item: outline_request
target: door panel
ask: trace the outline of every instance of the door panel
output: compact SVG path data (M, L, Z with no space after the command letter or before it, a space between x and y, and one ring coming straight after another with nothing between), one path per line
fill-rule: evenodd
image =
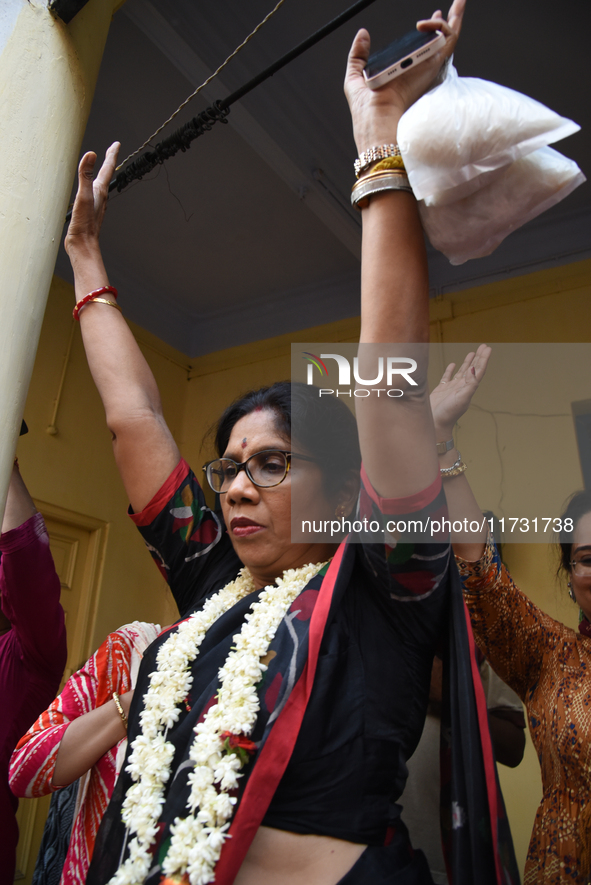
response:
M108 531L107 524L94 518L68 511L47 503L36 501L36 505L44 517L50 537L50 546L61 585L61 603L65 612L68 643L68 654L66 667L60 686L60 690L69 677L83 664L94 650L89 646L97 600ZM50 795L37 799L20 799L17 817L20 833L15 880L21 885L30 885L32 878L50 801Z

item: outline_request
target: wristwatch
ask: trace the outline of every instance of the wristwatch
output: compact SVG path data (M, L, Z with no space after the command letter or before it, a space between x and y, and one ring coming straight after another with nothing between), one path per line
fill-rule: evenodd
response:
M446 441L436 443L436 450L439 455L444 454L454 448L455 443L453 438Z

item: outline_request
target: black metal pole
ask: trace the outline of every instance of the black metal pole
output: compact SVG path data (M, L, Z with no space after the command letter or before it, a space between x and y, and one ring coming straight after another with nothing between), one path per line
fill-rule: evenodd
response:
M278 60L238 90L219 102L220 106L225 109L230 106L260 84L332 32L348 21L358 13L376 1L374 0L359 0L350 7Z
M214 105L199 114L171 135L156 145L154 151L147 151L121 171L117 175L109 184L109 193L115 189L121 191L133 180L140 179L179 151L187 151L192 141L210 129L217 121L225 123L230 106L307 50L355 16L359 12L372 4L376 0L358 0L353 5L299 44L243 86L224 99L216 101ZM70 222L71 209L66 216L66 221Z

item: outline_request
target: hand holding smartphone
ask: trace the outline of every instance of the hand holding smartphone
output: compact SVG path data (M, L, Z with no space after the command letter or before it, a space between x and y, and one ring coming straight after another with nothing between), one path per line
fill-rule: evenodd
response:
M377 89L401 74L411 66L418 64L428 58L440 49L445 43L445 35L438 31L423 32L414 30L394 41L387 47L371 55L363 72L366 83L372 89Z

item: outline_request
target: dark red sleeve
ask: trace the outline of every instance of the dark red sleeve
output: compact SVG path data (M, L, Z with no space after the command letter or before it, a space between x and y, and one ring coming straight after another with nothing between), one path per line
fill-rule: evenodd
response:
M42 515L37 513L21 526L5 533L0 538L0 589L2 610L11 623L27 660L41 666L49 667L60 676L66 663L67 652L64 613L59 601L61 588L50 551L48 535Z

